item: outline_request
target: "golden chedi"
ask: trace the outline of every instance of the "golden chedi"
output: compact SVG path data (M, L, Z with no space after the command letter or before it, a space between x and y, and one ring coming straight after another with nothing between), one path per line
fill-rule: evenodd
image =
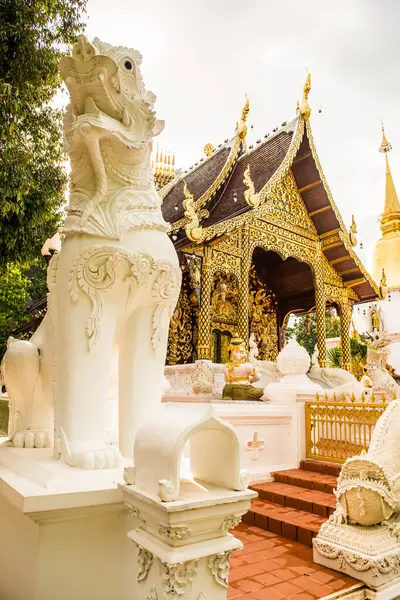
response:
M226 385L223 390L222 398L226 400L262 400L264 392L263 388L255 388L252 383L258 381L261 376L254 366L249 361L245 342L241 338L234 336L231 340L228 350L230 359L228 363L226 363L224 373Z
M379 282L381 280L383 268L386 276L386 284L389 289L400 288L400 206L389 165L388 154L392 147L386 138L383 128L382 127L383 135L382 142L379 151L385 154L386 170L386 177L385 200L384 209L380 219L382 236L376 243L374 257L374 274L375 280Z

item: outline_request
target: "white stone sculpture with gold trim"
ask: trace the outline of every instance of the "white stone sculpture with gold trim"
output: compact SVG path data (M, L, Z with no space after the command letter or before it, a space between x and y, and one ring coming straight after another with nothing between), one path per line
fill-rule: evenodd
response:
M335 512L323 526L314 541L314 560L319 563L349 574L363 581L376 590L397 578L400 568L400 401L396 400L389 405L378 421L374 430L368 452L346 460L339 477L336 494L337 498L337 507ZM384 598L398 598L399 595L389 595ZM400 585L396 583L396 594Z
M108 383L113 354L118 353L120 451L131 457L135 433L144 415L160 402L169 323L180 289L181 275L175 250L167 234L169 227L161 214L161 201L155 189L150 159L153 137L163 129L163 122L157 120L153 108L155 96L145 90L140 70L141 56L136 50L104 44L97 39L91 44L81 35L72 50L72 56L61 59L61 73L70 94L70 102L64 122L65 145L71 159L70 202L63 230L65 237L61 252L52 258L49 269L49 311L30 342L14 341L6 354L2 366L12 405L11 436L19 446L41 446L49 444L54 426L56 451L71 465L92 469L114 467L121 461L118 448L107 445L105 438L105 411ZM55 405L55 417L53 426L53 400Z

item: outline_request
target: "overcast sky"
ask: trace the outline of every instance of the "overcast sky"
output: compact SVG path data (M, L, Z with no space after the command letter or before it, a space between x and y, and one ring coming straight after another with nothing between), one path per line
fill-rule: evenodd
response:
M263 0L88 0L87 36L91 39L96 36L109 43L137 48L143 55L142 70L146 87L157 95L156 109L158 117L167 121L159 140L161 146L176 153L177 165L186 168L199 159L207 142L217 145L232 135L247 91L251 102L249 124L253 126L249 143L294 117L296 104L301 95L307 66L312 75L312 90L310 96L312 126L318 152L335 199L347 224L354 212L359 226L359 236L364 242L366 265L370 268L374 243L379 233L377 218L383 207L384 191L384 158L377 152L381 139L380 120L384 121L387 136L393 147L390 157L395 184L400 185L400 123L397 112L400 98L399 43L400 4L399 0L283 0L279 1Z

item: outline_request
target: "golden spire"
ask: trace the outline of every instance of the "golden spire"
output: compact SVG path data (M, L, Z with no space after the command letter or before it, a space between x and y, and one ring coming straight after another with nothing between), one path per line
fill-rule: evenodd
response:
M306 122L309 118L311 113L311 109L308 102L308 96L311 89L311 74L307 71L307 75L305 83L303 89L303 94L302 99L300 103L300 114Z
M245 104L242 109L240 121L236 128L238 137L242 140L245 140L247 133L247 123L246 125L247 118L250 108L249 100L246 92L245 96L246 100Z
M383 212L380 218L380 225L382 236L376 243L374 254L374 265L373 269L375 281L380 281L380 293L381 297L385 297L387 289L396 288L400 288L400 262L398 258L400 255L400 205L393 180L389 164L388 154L392 147L385 134L384 128L382 123L382 140L379 151L385 155L386 176L385 187L385 198Z
M385 135L383 124L382 125L382 142L379 151L385 154L386 170L386 180L385 199L384 210L382 216L382 226L385 219L395 213L400 213L400 205L394 184L388 160L388 154L392 147ZM400 214L397 216L400 217Z

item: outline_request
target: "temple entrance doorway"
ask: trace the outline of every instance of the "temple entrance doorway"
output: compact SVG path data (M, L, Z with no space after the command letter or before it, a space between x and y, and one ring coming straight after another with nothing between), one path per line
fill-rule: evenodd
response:
M253 252L252 263L249 274L249 333L254 335L258 348L260 360L276 361L278 353L284 345L285 341L284 331L288 323L288 317L291 313L302 314L307 313L315 307L315 294L313 273L308 263L300 262L295 257L290 257L285 260L276 252L257 247Z

